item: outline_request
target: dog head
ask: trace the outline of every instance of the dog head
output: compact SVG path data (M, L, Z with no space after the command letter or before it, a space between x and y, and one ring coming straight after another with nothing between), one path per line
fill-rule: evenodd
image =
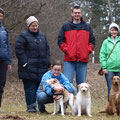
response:
M82 83L78 85L79 91L82 91L80 92L85 93L89 91L90 89L90 85L87 83Z
M120 86L120 76L112 76L112 85L118 87L116 86Z
M50 85L55 84L57 84L55 83L59 84L59 81L56 79L48 79L50 80L46 80L47 85L48 84L52 84Z

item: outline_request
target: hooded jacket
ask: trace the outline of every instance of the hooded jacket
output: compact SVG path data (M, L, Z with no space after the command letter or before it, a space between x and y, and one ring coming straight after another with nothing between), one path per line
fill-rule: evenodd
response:
M102 46L100 50L100 55L99 55L101 66L104 70L105 68L109 71L116 72L120 72L120 35L117 39L117 43L116 41L117 44L114 49L109 58L106 63L106 60L114 46L115 45L114 42L113 42L111 37L109 37L105 40L103 42Z
M58 44L61 49L64 53L65 55L64 57L64 61L79 61L88 62L89 60L89 54L93 51L95 43L95 38L92 30L89 24L88 25L85 21L84 22L82 18L81 21L79 24L74 24L73 21L65 23L62 27L59 33L58 40Z

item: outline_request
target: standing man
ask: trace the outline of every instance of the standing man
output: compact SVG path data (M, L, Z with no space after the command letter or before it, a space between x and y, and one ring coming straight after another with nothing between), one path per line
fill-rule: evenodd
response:
M6 29L2 24L3 18L4 18L4 14L5 14L3 9L1 7L0 10L0 106L1 108L2 97L6 81L7 71L8 70L10 70L11 69L12 55L10 44L10 43L7 30ZM0 113L2 112L0 109Z
M87 65L89 61L89 54L93 51L95 43L95 38L92 30L89 24L88 24L83 20L82 15L82 11L78 5L75 5L72 10L71 17L72 15L72 20L64 24L61 29L59 33L58 40L58 44L60 48L64 53L65 54L64 59L64 75L68 78L71 83L73 83L74 74L76 71L76 79L77 85L86 81L87 69Z

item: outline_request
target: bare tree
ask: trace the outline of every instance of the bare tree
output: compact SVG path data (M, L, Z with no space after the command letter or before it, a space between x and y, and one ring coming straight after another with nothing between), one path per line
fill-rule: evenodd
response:
M113 20L112 9L110 0L108 0L109 11L110 15L110 21L113 22Z

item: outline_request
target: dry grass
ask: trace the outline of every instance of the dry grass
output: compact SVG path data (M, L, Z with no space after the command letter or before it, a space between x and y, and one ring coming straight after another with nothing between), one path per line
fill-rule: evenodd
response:
M71 115L71 111L69 107L67 110L67 115L66 115L63 117L59 115L51 116L53 115L47 114L40 114L39 112L35 113L27 113L26 111L26 107L24 99L24 95L23 86L20 80L16 79L16 72L9 72L8 75L7 81L3 97L3 102L2 107L1 109L5 112L1 114L0 115L0 120L39 120L46 120L44 119L51 120L59 120L63 119L68 120L105 120L118 120L120 117L106 116L106 114L102 113L100 113L98 112L104 110L105 106L107 103L107 93L106 82L103 76L99 76L97 73L100 66L99 64L89 64L88 66L88 70L87 81L91 86L92 104L92 112L93 118L90 118L86 116L79 117ZM45 106L47 107L46 108L49 113L52 113L53 111L53 104L49 104Z

